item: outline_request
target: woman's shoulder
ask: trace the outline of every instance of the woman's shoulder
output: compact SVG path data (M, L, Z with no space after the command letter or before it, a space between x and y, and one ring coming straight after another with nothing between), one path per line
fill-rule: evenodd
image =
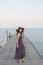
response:
M20 37L20 33L18 33L17 35L16 33L16 38L19 38Z

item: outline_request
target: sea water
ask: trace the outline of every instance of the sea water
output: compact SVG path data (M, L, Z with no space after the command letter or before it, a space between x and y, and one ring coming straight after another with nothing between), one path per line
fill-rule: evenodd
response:
M38 51L42 58L43 58L43 28L26 28L25 30L25 34L30 40L35 47ZM16 30L15 28L0 28L0 46L5 46L3 45L7 43L7 36L6 31L10 32L11 34L15 34Z
M27 28L25 32L26 32L26 35L30 40L37 50L40 56L43 58L43 28L28 28L30 29Z

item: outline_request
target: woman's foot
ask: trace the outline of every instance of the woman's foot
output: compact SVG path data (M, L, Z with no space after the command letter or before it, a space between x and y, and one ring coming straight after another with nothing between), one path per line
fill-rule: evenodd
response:
M24 59L22 59L22 62L24 62Z

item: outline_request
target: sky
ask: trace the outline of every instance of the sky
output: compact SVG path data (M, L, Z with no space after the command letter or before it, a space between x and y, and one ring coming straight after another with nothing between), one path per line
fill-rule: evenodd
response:
M43 28L43 0L0 0L0 27L16 27L21 26L27 28Z

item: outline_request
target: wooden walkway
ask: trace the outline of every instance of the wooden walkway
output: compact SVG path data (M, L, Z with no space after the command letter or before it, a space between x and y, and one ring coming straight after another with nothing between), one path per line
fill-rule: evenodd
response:
M0 54L0 65L19 65L19 64L14 58L15 53L16 41L16 36L13 36L13 38L9 40L8 44L6 44L2 49L1 47ZM26 38L28 37L25 36L23 40L25 46L26 52L25 62L20 64L21 65L43 65L43 61L37 53L35 49L33 47L30 40Z

